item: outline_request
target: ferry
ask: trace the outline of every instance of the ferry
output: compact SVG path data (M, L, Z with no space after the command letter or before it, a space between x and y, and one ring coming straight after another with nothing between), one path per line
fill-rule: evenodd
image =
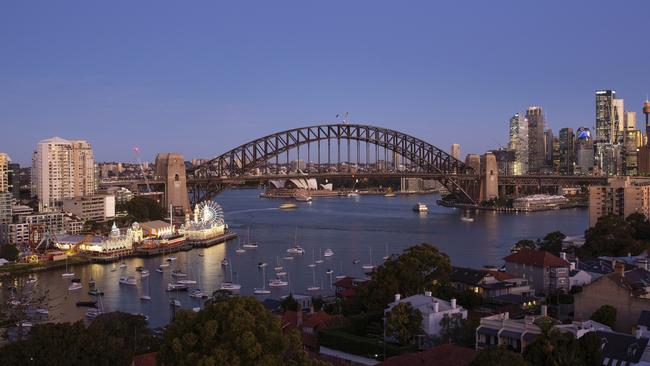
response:
M289 209L293 209L297 208L297 205L292 203L284 203L279 206L279 208L285 210Z
M428 208L426 204L422 203L417 203L413 208L414 211L419 212L427 212L428 210Z

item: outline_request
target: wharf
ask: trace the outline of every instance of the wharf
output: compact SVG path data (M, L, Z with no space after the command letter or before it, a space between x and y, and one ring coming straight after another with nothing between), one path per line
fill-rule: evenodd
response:
M203 247L207 247L218 244L227 242L227 241L235 239L238 235L237 233L232 231L226 230L223 235L210 239L205 240L193 241L188 240L188 244L195 248Z

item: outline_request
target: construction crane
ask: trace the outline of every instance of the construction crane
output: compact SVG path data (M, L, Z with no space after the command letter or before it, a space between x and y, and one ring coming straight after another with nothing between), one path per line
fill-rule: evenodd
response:
M149 183L148 178L144 170L143 164L142 164L140 156L140 148L135 146L132 150L136 158L136 160L140 168L142 174L145 180L146 185L148 194L150 191L151 193L151 189Z

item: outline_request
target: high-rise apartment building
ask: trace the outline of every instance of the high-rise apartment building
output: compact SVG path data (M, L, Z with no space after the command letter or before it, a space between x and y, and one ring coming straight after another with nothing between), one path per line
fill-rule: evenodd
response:
M598 218L611 214L620 216L625 218L634 213L643 213L646 217L650 217L650 185L635 185L630 182L629 177L624 178L612 178L607 186L591 186L589 189L589 224L592 228L597 222Z
M595 95L596 105L596 132L594 140L595 150L595 163L599 172L606 175L614 175L622 173L622 147L624 136L623 132L625 125L624 100L616 98L616 92L613 90L598 90Z
M528 173L529 146L528 145L528 121L518 113L517 113L511 117L509 123L509 139L508 148L514 152L515 156L515 160L513 166L513 173L516 175L522 175Z
M546 158L545 154L546 150L544 138L545 126L545 122L544 113L542 107L536 106L530 106L526 112L526 118L528 122L528 146L529 150L528 171L532 173L537 173L541 171L545 164Z
M9 188L13 196L16 200L20 199L20 176L21 172L20 168L20 164L16 163L9 163L9 172L8 176Z
M544 131L544 137L545 157L544 161L545 159L544 165L547 167L552 167L553 165L553 142L554 136L552 130L549 128Z
M4 153L0 153L0 193L5 192L10 192L9 173L9 167L11 160L8 155Z
M574 167L574 174L579 174L584 175L589 174L593 171L594 165L594 147L591 132L587 127L580 127L577 131L575 139L575 159L576 163Z
M574 133L572 128L563 128L559 130L559 173L566 175L572 175L574 172L573 166L575 161L575 140Z
M9 179L9 168L11 160L8 155L4 153L0 153L0 225L11 223L11 214L12 216L11 208L13 200L13 195Z
M38 197L40 212L60 208L63 199L68 198L86 196L94 193L95 187L94 160L92 149L89 143L85 141L70 141L57 137L39 141L33 155L32 176L33 195Z
M451 145L451 156L459 161L461 157L460 146L460 145L456 143L455 143Z

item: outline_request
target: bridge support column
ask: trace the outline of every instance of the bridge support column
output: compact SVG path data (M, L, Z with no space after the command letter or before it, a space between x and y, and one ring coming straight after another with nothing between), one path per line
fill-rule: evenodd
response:
M495 154L487 153L481 156L481 168L480 172L481 178L480 201L490 200L499 197L498 186L498 172Z
M183 215L190 210L186 179L186 174L184 160L182 155L178 153L161 153L156 156L156 176L165 181L165 193L164 202L166 210L171 205L175 215Z

